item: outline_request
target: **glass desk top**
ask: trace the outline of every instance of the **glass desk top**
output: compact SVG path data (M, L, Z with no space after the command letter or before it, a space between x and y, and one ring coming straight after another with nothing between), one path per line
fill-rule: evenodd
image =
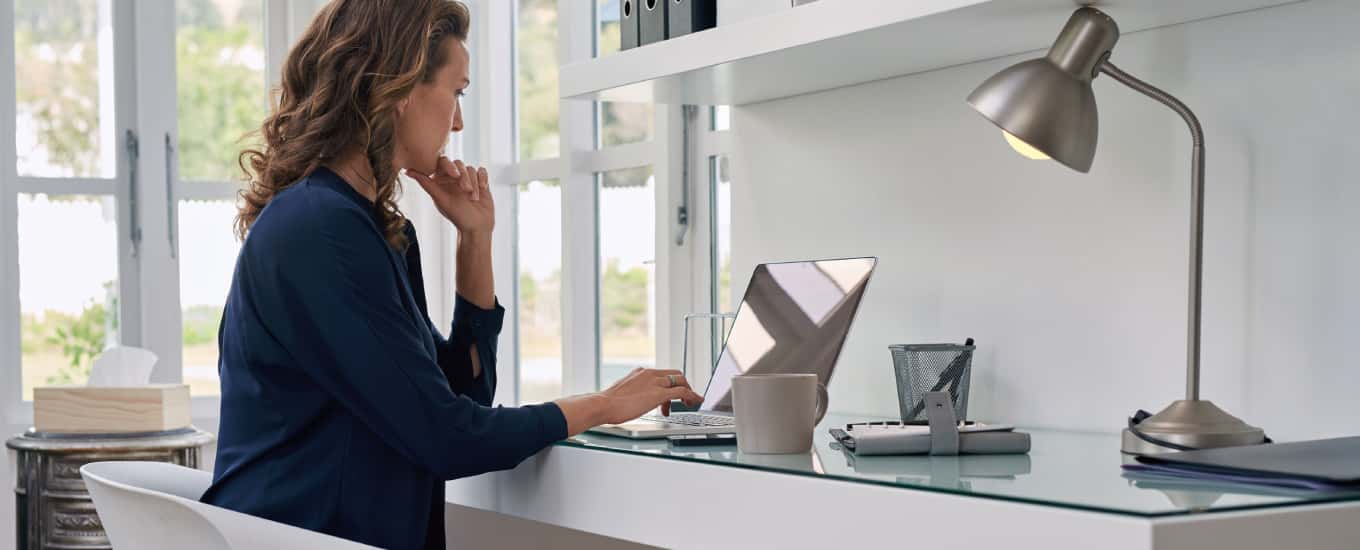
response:
M1152 517L1343 501L1360 501L1360 492L1322 492L1276 489L1248 486L1142 480L1123 475L1119 435L1024 429L1033 436L1029 455L983 455L952 457L902 456L856 457L841 450L826 430L867 418L828 414L816 431L813 452L796 455L749 455L738 452L736 445L672 447L667 440L636 440L589 433L564 440L557 445L649 456L659 459L687 461L945 493L1145 517Z

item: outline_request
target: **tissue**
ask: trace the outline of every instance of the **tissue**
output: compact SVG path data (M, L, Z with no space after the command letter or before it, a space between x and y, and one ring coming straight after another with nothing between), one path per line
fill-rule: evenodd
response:
M124 346L111 348L102 353L93 363L89 380L86 386L97 387L119 387L142 386L148 384L158 357L154 352L141 348Z

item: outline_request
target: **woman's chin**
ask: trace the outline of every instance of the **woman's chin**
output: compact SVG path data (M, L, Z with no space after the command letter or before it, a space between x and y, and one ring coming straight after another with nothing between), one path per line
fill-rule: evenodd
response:
M433 157L427 160L422 158L421 162L408 163L404 170L419 173L428 176L435 173L437 170L437 157Z

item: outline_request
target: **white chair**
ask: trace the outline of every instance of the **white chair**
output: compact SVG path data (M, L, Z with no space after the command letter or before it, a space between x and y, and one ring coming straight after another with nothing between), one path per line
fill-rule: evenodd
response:
M81 473L113 548L147 550L179 550L190 548L205 550L339 549L344 550L370 549L374 547L198 502L211 483L211 473L166 463L153 462L113 461L91 463L81 467Z

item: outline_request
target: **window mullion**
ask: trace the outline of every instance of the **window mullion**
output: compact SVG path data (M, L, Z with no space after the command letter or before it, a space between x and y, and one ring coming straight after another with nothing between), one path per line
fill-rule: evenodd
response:
M475 164L488 166L492 184L514 184L514 180L509 179L517 140L514 99L515 6L513 2L500 0L479 1L472 5L473 29L489 29L485 32L472 30L470 52L475 58L472 76L473 90L464 106L466 127L476 131L476 146L468 149L471 155L467 160ZM504 327L517 327L518 298L516 288L516 233L514 212L517 195L514 185L492 185L492 192L495 199L497 223L493 239L493 267L498 298L508 312ZM497 375L500 380L494 402L502 404L516 404L518 387L517 368L519 363L516 328L502 331L498 348ZM452 265L456 243L443 250Z
M647 166L653 164L656 154L656 146L652 141L624 144L574 153L573 166L579 171L589 173L598 173Z
M693 243L684 257L690 264L684 272L693 283L688 296L687 309L681 313L714 311L713 297L718 283L712 276L717 244L714 220L716 213L715 189L713 183L712 157L698 153L702 149L695 144L696 153L690 155L689 162L691 189L689 238ZM688 343L678 339L678 346L689 345L690 363L683 366L694 387L706 385L711 366L716 359L711 353L712 345L703 345L710 340L703 335L713 332L705 329L711 326L708 320L696 321L688 329L692 339ZM691 121L691 135L700 136L702 118ZM683 333L683 327L675 327L676 331Z
M595 391L598 385L599 336L597 272L598 254L596 215L597 204L595 174L574 164L575 155L595 149L595 111L591 101L559 100L559 125L563 172L560 179L562 192L562 238L563 264L562 271L563 393L571 394ZM593 3L576 0L558 0L559 66L592 58L594 49L594 18Z
M142 231L142 239L137 258L140 263L140 273L129 280L140 289L157 289L153 292L143 292L135 302L141 306L139 346L155 352L159 358L153 382L176 383L182 381L182 351L179 268L176 253L172 251L170 208L177 208L171 187L167 185L167 160L172 160L167 142L173 147L177 142L175 10L143 3L115 2L118 16L128 24L118 28L137 29L136 37L125 31L118 40L131 58L117 66L117 72L126 84L130 126L136 128L140 143L137 168L138 208Z
M112 2L110 6L112 20L114 61L113 82L115 98L114 119L116 146L115 176L111 192L116 198L118 208L117 223L119 302L119 340L122 345L143 346L141 265L137 249L140 245L132 240L133 227L138 227L144 221L133 218L132 185L130 170L131 157L127 148L128 131L137 132L135 86L132 73L136 60L133 14L133 7L125 3ZM139 194L135 209L139 214L149 207ZM142 190L146 185L139 165L137 186Z
M120 177L113 179L85 178L57 178L22 176L13 177L11 190L17 193L44 193L56 195L69 194L111 194L118 195L121 201L123 195L127 194L127 174L125 173ZM118 164L125 165L120 159ZM120 151L120 157L124 152Z
M264 38L266 57L265 71L266 89L270 91L266 96L267 108L273 105L272 90L281 85L282 66L288 52L288 48L296 37L290 35L290 12L298 2L294 0L276 0L264 2Z
M656 360L658 366L676 367L681 365L683 344L680 327L683 316L691 311L696 280L689 274L693 263L689 257L698 240L694 230L695 222L692 215L683 229L678 223L680 207L688 202L691 214L695 203L695 190L698 172L690 171L689 201L684 195L684 125L691 122L686 121L681 105L658 105L655 110L654 165L653 171L656 182L655 245L656 279Z
M22 391L20 317L18 294L17 194L12 186L16 173L16 92L15 85L0 86L0 389L0 423L11 424L27 423L28 418L22 403ZM0 82L15 83L14 10L13 0L0 0Z

